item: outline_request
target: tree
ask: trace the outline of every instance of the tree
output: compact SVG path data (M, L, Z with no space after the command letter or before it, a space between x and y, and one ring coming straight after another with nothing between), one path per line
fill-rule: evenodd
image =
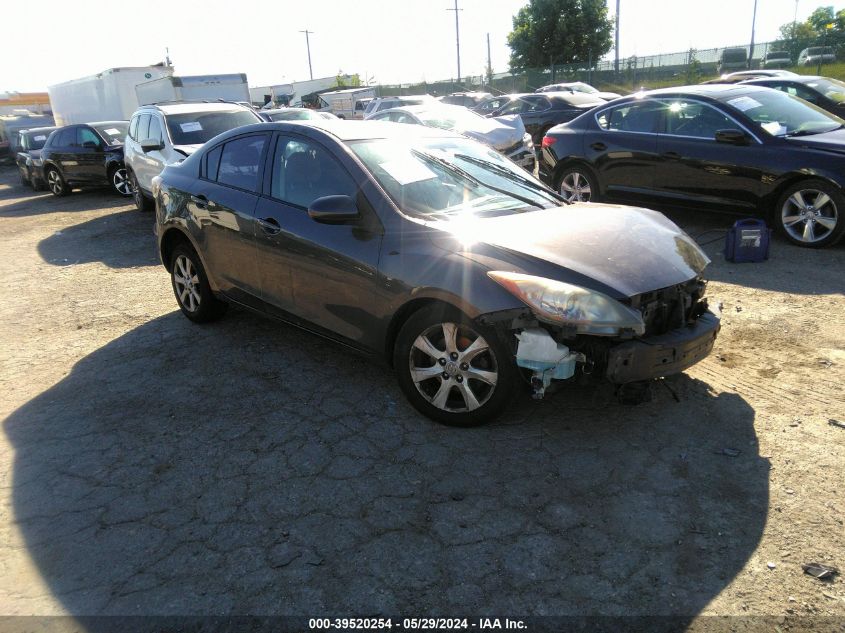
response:
M777 49L789 51L793 59L797 59L800 51L807 47L824 45L834 47L839 57L845 52L845 9L835 13L832 6L822 6L815 9L806 21L799 23L790 22L780 27L780 38L776 43Z
M607 14L606 0L529 0L529 4L521 8L513 19L513 30L508 36L508 44L511 49L510 64L511 70L522 70L527 68L596 60L606 54L612 47L613 25Z

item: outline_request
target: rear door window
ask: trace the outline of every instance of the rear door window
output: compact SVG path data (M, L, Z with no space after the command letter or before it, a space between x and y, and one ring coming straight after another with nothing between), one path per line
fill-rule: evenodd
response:
M238 138L228 142L222 148L217 176L217 183L253 192L259 192L259 177L262 154L267 138L266 133Z

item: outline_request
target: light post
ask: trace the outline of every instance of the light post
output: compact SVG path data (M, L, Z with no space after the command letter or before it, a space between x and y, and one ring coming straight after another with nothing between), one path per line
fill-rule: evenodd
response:
M309 34L314 34L311 32L307 30L299 31L305 33L306 37L307 52L308 56L309 70L309 75L311 80L313 80L313 74L311 60L310 49L310 45Z

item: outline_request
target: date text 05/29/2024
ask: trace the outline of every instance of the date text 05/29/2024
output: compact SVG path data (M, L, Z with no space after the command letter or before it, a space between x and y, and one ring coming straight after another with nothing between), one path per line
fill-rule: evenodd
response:
M326 618L309 618L308 623L309 630L390 630L394 628L405 630L444 630L448 629L461 630L526 630L527 626L523 620L504 618L479 618L473 619L461 618Z

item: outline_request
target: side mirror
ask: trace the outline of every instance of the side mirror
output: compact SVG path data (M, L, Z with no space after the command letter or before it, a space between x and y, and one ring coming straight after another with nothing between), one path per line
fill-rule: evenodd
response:
M141 150L145 153L152 151L160 150L164 148L164 144L160 140L156 139L146 139L141 142Z
M333 195L318 198L312 202L308 209L308 214L314 221L327 224L340 224L359 219L359 213L356 202L350 197L345 195Z
M722 143L736 145L747 145L749 141L748 136L743 131L736 129L725 129L716 131L715 136L715 141Z

